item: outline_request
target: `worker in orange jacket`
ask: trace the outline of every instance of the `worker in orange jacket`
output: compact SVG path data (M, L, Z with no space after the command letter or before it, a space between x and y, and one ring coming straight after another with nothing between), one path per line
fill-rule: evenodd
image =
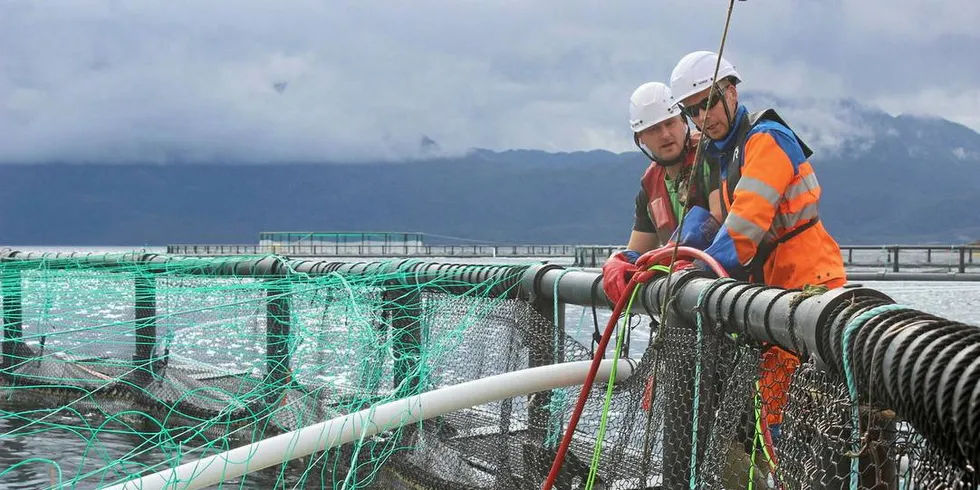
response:
M671 87L684 112L710 141L705 150L707 157L718 163L723 221L711 244L704 250L720 263L732 277L789 289L811 286L841 287L847 282L839 246L820 221L818 211L821 190L808 159L812 152L773 109L750 113L738 100L737 85L742 79L731 63L711 52L698 50L682 57L671 74ZM764 405L768 412L767 421L773 436L778 437L791 376L799 364L797 355L775 346L769 346L763 355L761 393ZM709 91L715 91L712 104L708 105Z

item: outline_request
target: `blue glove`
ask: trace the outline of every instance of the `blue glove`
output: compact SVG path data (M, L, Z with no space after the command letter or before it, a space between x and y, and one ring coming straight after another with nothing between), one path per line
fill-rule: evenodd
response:
M698 206L693 206L687 213L683 221L683 226L674 233L671 241L676 241L681 245L703 250L710 246L720 227L720 225L706 208ZM678 232L680 237L678 241Z

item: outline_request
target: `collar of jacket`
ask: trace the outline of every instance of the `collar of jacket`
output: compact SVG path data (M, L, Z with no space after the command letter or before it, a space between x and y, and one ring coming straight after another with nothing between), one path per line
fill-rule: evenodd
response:
M719 153L732 150L735 143L736 134L738 133L737 129L744 119L748 116L748 111L744 105L738 103L734 123L730 125L728 133L724 139L717 141L712 141L712 145L713 153Z

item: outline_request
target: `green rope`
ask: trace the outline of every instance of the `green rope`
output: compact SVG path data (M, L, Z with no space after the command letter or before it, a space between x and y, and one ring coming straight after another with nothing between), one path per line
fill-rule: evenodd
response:
M696 307L698 311L695 348L695 372L693 392L692 413L692 435L690 461L690 468L689 487L691 490L695 489L698 443L698 435L700 404L701 359L702 355L702 317L700 310L708 288L703 288L699 294Z
M843 367L851 403L851 416L852 428L850 440L851 444L850 485L851 490L858 490L860 440L860 425L858 396L854 373L852 372L850 347L851 339L855 332L869 320L874 317L885 312L910 309L905 306L894 304L889 304L873 308L863 313L847 324L842 335L842 347Z
M549 412L548 425L544 445L549 448L556 448L562 434L563 414L567 406L568 396L565 390L553 389L547 407ZM553 309L554 313L553 320L553 362L558 363L562 336L558 327L561 310L565 305L559 301L558 289L560 281L564 275L571 271L566 269L561 271L554 283L553 296Z
M761 450L770 468L775 468L775 464L766 444L765 445L764 432L762 426L762 415L761 410L762 406L761 389L758 379L755 383L754 405L755 429L755 435L753 439L753 445L751 457L751 465L749 471L749 478L747 490L753 490L755 481L756 457L758 450Z
M703 319L702 306L708 291L714 288L703 288L699 294L696 305L696 313L697 327L696 331L697 337L695 345L696 350L695 357L695 372L692 409L692 443L691 448L689 485L691 490L694 490L696 485L696 474L698 443L699 412L700 402L701 363L703 334ZM716 281L733 282L733 278L721 278Z
M750 457L750 464L748 478L747 490L753 490L754 488L755 473L756 467L756 457L760 443L761 425L760 427L761 409L761 398L757 390L753 398L755 422L755 435L753 439L752 451ZM761 443L762 447L765 447L765 443Z
M554 362L559 362L558 358L562 337L559 327L561 314L564 304L559 301L559 284L563 276L571 271L567 269L561 271L553 286L553 296L554 300L553 307L554 314L553 319L553 356Z

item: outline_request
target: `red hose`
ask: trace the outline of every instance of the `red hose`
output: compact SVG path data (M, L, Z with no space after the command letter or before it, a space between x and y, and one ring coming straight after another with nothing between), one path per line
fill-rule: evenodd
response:
M685 246L678 246L678 258L681 258L682 252L689 256L683 258L689 258L703 261L718 277L729 277L729 275L723 266L715 259L712 256L701 250Z
M598 368L615 326L630 297L630 293L638 283L644 283L650 280L654 274L652 270L634 273L625 290L627 292L617 302L605 330L599 343L588 374L581 391L567 428L557 452L549 474L541 490L550 490L558 476L578 422L592 387ZM646 266L663 265L664 260L669 261L676 247L677 259L703 260L719 277L728 277L727 272L714 258L700 250L689 247L669 245L650 252L650 259Z

